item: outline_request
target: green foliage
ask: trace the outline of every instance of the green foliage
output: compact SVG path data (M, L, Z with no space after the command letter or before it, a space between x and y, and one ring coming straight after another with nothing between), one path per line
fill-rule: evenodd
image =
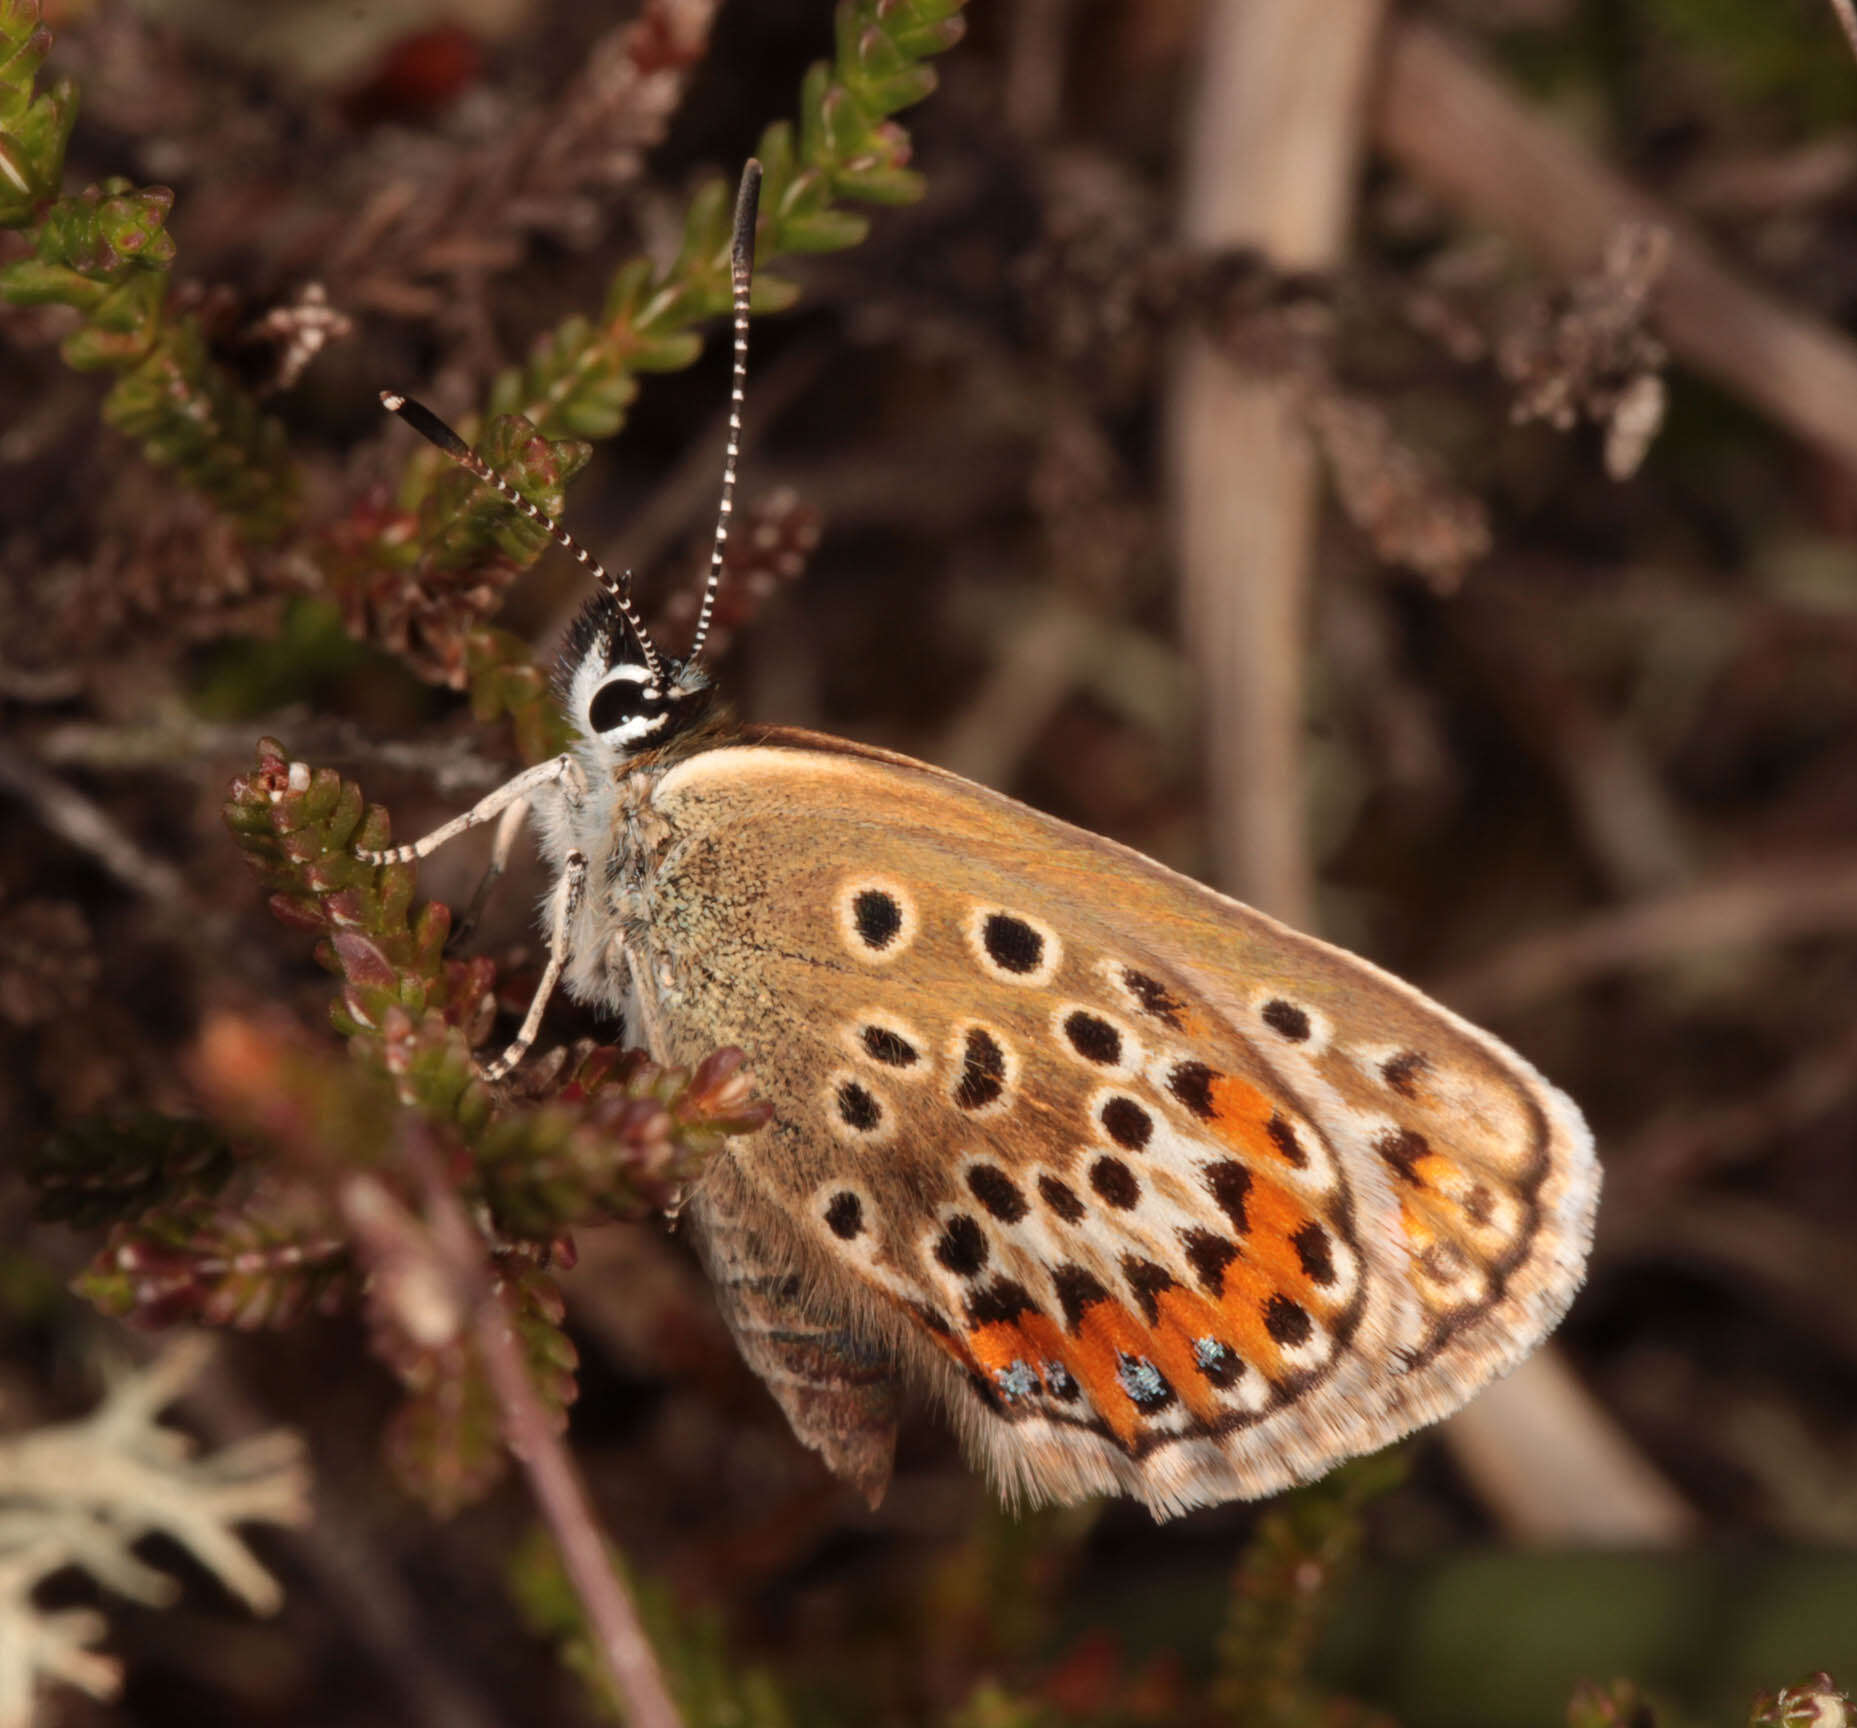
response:
M547 1102L501 1099L480 1079L469 1054L494 1017L492 963L445 959L450 913L441 905L415 906L412 867L365 865L352 849L387 845L387 818L339 775L294 763L274 740L262 742L253 773L235 783L225 816L282 922L318 937L315 957L341 980L332 1020L350 1042L347 1062L257 1023L227 1018L208 1025L193 1075L211 1119L196 1124L148 1117L69 1130L32 1163L45 1215L115 1228L76 1288L104 1312L154 1325L182 1319L245 1328L279 1326L350 1296L360 1270L376 1347L409 1394L387 1435L388 1459L402 1483L443 1514L484 1490L504 1468L500 1413L469 1327L431 1308L451 1274L416 1205L417 1187L401 1154L410 1122L436 1134L459 1193L487 1222L497 1287L543 1403L564 1421L577 1363L547 1266L565 1232L590 1221L643 1217L663 1207L729 1136L762 1126L768 1110L752 1098L740 1051L719 1050L693 1070L664 1069L636 1054L583 1051Z
M251 541L276 541L297 523L299 480L282 431L210 358L198 320L170 311L170 191L113 180L66 198L57 196L77 100L70 84L35 88L51 36L41 28L41 0L0 0L0 223L27 230L33 255L0 269L0 300L72 306L84 319L62 350L71 366L117 373L104 417L216 504ZM381 643L426 681L469 690L479 718L510 717L522 755L536 761L561 748L564 732L524 646L486 624L508 586L547 546L543 531L470 476L425 450L411 460L392 504L370 497L304 548L353 633ZM526 366L504 372L492 387L479 451L537 507L558 516L566 484L588 459L582 439L612 436L622 425L641 373L687 367L702 349L697 325L729 309L730 187L718 179L692 197L677 258L662 271L640 258L616 272L598 320L575 315L536 342ZM847 0L838 8L835 57L806 75L798 125L770 126L761 144L767 170L759 240L762 257L856 245L868 227L844 202L902 203L921 196L905 133L890 117L934 89L928 58L960 39L962 0ZM768 275L755 285L761 310L791 304L796 288Z
M198 1120L175 1118L144 1109L118 1118L87 1118L69 1124L31 1155L26 1173L38 1196L39 1217L88 1230L135 1217L182 1194L209 1195L217 1193L235 1168L238 1157L218 1127Z
M923 1618L937 1629L937 1638L964 1647L976 1658L987 1662L1019 1660L1048 1646L1056 1624L1063 1579L1100 1518L1100 1504L1089 1504L1016 1513L990 1507L980 1513L960 1543L952 1545L930 1582Z
M448 1517L483 1497L506 1473L508 1461L503 1443L502 1415L473 1333L465 1329L441 1342L412 1337L376 1304L376 1347L396 1371L408 1395L389 1422L384 1441L386 1461L400 1487L439 1517ZM557 1432L565 1428L567 1412L576 1395L577 1351L562 1329L564 1305L554 1280L539 1267L505 1255L500 1258L497 1297L507 1311L531 1377Z
M1803 120L1817 127L1849 123L1857 114L1857 89L1853 83L1850 58L1829 5L1742 5L1736 0L1650 0L1646 14L1651 27L1711 73L1738 108L1764 104L1791 128Z
M478 1076L469 1054L494 1017L491 963L444 958L450 915L442 904L413 907L413 867L365 865L352 849L388 845L386 815L336 774L292 763L279 743L264 740L253 774L235 783L225 816L282 921L318 935L317 958L343 981L334 1023L349 1038L358 1066L276 1059L262 1087L242 1078L221 1103L232 1119L294 1149L296 1158L338 1169L389 1163L400 1111L407 1111L446 1136L459 1189L494 1223L500 1290L543 1402L561 1417L573 1398L575 1354L561 1327L560 1299L543 1267L557 1238L578 1225L611 1217L644 1217L667 1203L729 1135L761 1126L768 1111L750 1097L740 1051L718 1051L693 1071L663 1069L641 1057L597 1049L581 1056L547 1102L499 1101ZM357 1250L374 1271L369 1297L377 1351L392 1364L410 1394L387 1434L388 1459L401 1482L441 1514L453 1511L486 1489L504 1469L499 1412L472 1337L460 1329L434 1337L408 1324L394 1293L431 1252L421 1224L390 1191L368 1192Z
M41 0L0 0L0 226L15 228L26 225L44 202L56 196L65 152L76 113L75 88L66 80L35 94L37 75L51 44L51 35L41 27Z
M645 1629L688 1728L793 1728L795 1717L768 1671L740 1666L730 1659L719 1618L712 1614L679 1607L662 1584L639 1579L615 1552L612 1563L628 1580ZM624 1721L624 1712L589 1636L582 1607L568 1580L550 1535L540 1528L532 1530L510 1566L510 1589L532 1633L555 1642L564 1665L584 1682L607 1716Z
M1749 1720L1749 1728L1847 1728L1853 1720L1854 1702L1852 1696L1837 1687L1830 1674L1820 1670L1794 1686L1756 1698Z
M662 1069L642 1058L598 1050L582 1059L548 1103L499 1106L470 1063L470 1046L487 1031L494 1008L490 962L445 960L450 911L436 902L414 910L412 865L366 865L352 850L389 845L385 812L365 807L360 789L329 770L311 772L269 739L260 742L255 772L235 783L225 816L282 921L320 936L316 958L342 978L342 996L332 1018L361 1054L391 1077L398 1103L461 1135L471 1158L471 1193L488 1204L506 1235L538 1242L595 1219L646 1215L695 1174L726 1136L760 1127L768 1109L751 1098L739 1051L718 1051L693 1071Z
M868 219L839 207L845 199L900 205L920 198L924 183L908 168L909 138L889 117L932 93L936 76L925 62L961 39L963 0L843 0L836 12L836 58L810 68L801 89L799 130L780 122L763 133L759 153L765 169L756 256L762 263L788 253L840 250L863 241ZM546 436L609 437L618 431L636 391L635 373L687 367L701 350L694 325L728 311L730 303L731 184L717 179L700 188L687 211L679 255L662 273L638 258L615 274L599 323L572 317L538 342L524 367L502 373L491 392L491 413L521 413ZM755 306L769 311L791 303L797 291L787 282L763 274L756 282Z
M1338 1590L1358 1561L1362 1545L1364 1508L1399 1484L1405 1473L1405 1454L1394 1449L1348 1463L1325 1478L1276 1501L1263 1516L1240 1561L1234 1583L1229 1618L1219 1646L1219 1669L1212 1696L1221 1720L1246 1728L1323 1728L1339 1720L1336 1702L1312 1688L1308 1667L1334 1608ZM1343 1706L1348 1721L1370 1719Z
M149 460L176 471L217 505L254 541L274 540L295 517L297 480L280 425L260 414L254 402L208 357L197 320L169 314L169 273L175 245L164 227L174 196L166 187L136 188L118 178L68 197L57 197L77 99L68 81L35 95L34 85L51 37L41 27L41 0L0 0L0 225L27 231L33 254L0 269L0 298L16 304L60 304L79 312L85 321L62 344L65 361L79 370L107 370L119 375L104 404L105 420L141 443Z
M149 1209L136 1220L115 1225L103 1250L74 1282L74 1291L107 1315L151 1326L190 1323L253 1330L287 1327L312 1307L326 1308L345 1297L352 1265L347 1247L315 1192L299 1184L267 1184L226 1204L194 1197Z

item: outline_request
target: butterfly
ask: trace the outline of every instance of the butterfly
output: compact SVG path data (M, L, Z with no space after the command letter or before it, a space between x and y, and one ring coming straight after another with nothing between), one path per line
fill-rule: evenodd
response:
M909 757L808 732L736 724L701 663L731 515L743 392L758 170L751 162L738 200L733 255L735 370L718 537L692 649L679 659L657 648L621 583L421 406L392 393L383 402L574 552L599 585L566 639L558 686L578 741L414 845L362 854L378 864L418 859L465 829L496 820L501 851L530 816L553 871L547 971L516 1041L483 1072L498 1079L523 1058L554 988L623 1018L659 1061L686 1064L727 1043L746 1050L772 1120L713 1159L684 1205L734 1338L803 1441L875 1505L889 1480L903 1388L927 1387L1007 1500L1026 1504L1125 1493L1160 1515L1288 1487L1448 1413L1535 1348L1565 1312L1582 1278L1600 1182L1591 1138L1576 1107L1511 1049L1371 963L1297 932L1121 846Z

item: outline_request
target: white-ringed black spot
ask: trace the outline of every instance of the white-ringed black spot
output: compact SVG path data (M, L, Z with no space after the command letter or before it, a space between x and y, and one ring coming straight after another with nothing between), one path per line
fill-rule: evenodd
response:
M1158 981L1132 968L1123 968L1122 981L1144 1014L1178 1031L1182 1025L1186 1005L1182 999Z
M1312 1029L1308 1014L1301 1007L1281 998L1274 998L1264 1003L1260 1015L1269 1027L1290 1042L1301 1043L1310 1037Z
M1373 1142L1374 1149L1393 1171L1400 1181L1415 1188L1424 1188L1426 1183L1417 1166L1431 1154L1431 1148L1423 1135L1412 1129L1396 1127L1381 1132Z
M981 927L981 942L988 956L1001 971L1020 976L1037 972L1045 957L1045 940L1042 934L1022 918L1002 911L987 913Z
M1253 1178L1249 1169L1236 1161L1227 1160L1205 1167L1203 1174L1207 1189L1240 1236L1248 1233L1249 1225L1246 1204Z
M863 1048L871 1059L885 1066L902 1069L914 1067L920 1061L920 1052L903 1036L887 1027L871 1024L860 1028L859 1038Z
M1388 1087L1403 1098L1412 1099L1417 1095L1419 1078L1430 1065L1427 1057L1419 1051L1407 1049L1386 1060L1381 1067L1381 1076Z
M949 1271L963 1278L972 1278L985 1268L988 1260L988 1247L984 1231L974 1218L965 1214L956 1214L948 1219L934 1249L935 1258Z
M1317 1286L1328 1286L1336 1281L1331 1239L1325 1227L1313 1218L1297 1229L1290 1239L1306 1277Z
M1295 1348L1307 1342L1313 1330L1312 1321L1303 1307L1285 1295L1279 1294L1272 1296L1266 1305L1263 1317L1266 1331L1275 1342L1284 1347Z
M984 1027L967 1028L961 1048L961 1071L953 1092L953 1101L959 1109L970 1111L982 1109L998 1101L1005 1089L1007 1073L1006 1053L1000 1041Z
M1141 1191L1139 1181L1132 1170L1119 1159L1107 1155L1096 1159L1089 1170L1091 1186L1104 1201L1121 1210L1133 1209L1139 1201Z
M1098 1065L1112 1066L1120 1062L1122 1054L1122 1038L1117 1028L1107 1020L1081 1009L1070 1011L1063 1021L1064 1034L1076 1053L1085 1060Z
M1081 1222L1086 1216L1086 1207L1073 1190L1055 1175L1045 1174L1040 1176L1038 1183L1039 1192L1046 1205L1064 1222L1074 1225Z
M879 1129L883 1120L883 1110L875 1096L859 1082L850 1079L840 1082L836 1092L836 1104L841 1121L855 1132L867 1134Z
M859 939L873 952L882 952L892 944L901 932L903 921L902 907L893 895L882 889L866 888L855 894L852 903L852 918Z
M1216 1075L1208 1065L1197 1061L1185 1061L1174 1065L1168 1075L1168 1090L1187 1110L1201 1121L1211 1121L1215 1113L1211 1087Z
M1147 1110L1134 1099L1119 1094L1107 1099L1100 1108L1099 1119L1110 1139L1124 1151L1142 1151L1150 1141L1153 1131L1153 1121Z
M833 1233L842 1240L849 1241L861 1234L864 1226L862 1202L857 1194L849 1190L841 1190L833 1196L825 1212L825 1221Z
M1291 1123L1280 1114L1273 1114L1266 1126L1266 1133L1286 1163L1297 1169L1306 1168L1308 1163L1307 1153L1302 1146Z
M1281 1038L1286 1038L1293 1043L1306 1043L1309 1038L1309 1016L1293 1002L1287 1002L1279 997L1271 997L1261 1011L1266 1026Z
M976 1162L967 1172L968 1187L975 1197L992 1216L1004 1223L1016 1224L1025 1217L1029 1209L1023 1194L1005 1173L992 1165Z

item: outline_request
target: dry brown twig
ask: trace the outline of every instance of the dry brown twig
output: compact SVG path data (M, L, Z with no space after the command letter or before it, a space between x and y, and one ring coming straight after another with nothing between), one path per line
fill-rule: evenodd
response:
M585 239L598 227L599 211L587 194L612 191L638 179L646 152L661 141L706 50L718 0L647 0L637 17L602 36L588 53L585 69L557 102L504 129L480 149L460 155L455 149L413 161L385 179L330 245L325 269L332 279L349 282L349 303L405 316L429 316L446 310L446 296L422 284L430 276L466 279L487 274L514 261L524 231L543 230Z
M1857 54L1857 5L1853 5L1853 0L1830 0L1833 12L1852 49L1853 54Z
M1316 520L1316 471L1291 384L1240 374L1201 337L1189 342L1172 401L1174 487L1185 606L1203 703L1214 856L1221 885L1276 916L1307 926L1312 908L1303 804L1302 741L1307 592ZM1182 224L1187 244L1210 251L1257 245L1279 270L1319 270L1337 262L1347 227L1382 0L1351 0L1313 10L1292 0L1227 0L1206 11L1202 85L1196 103Z
M1700 883L1678 891L1608 910L1510 945L1483 964L1434 983L1435 994L1475 1019L1496 1019L1610 973L1649 967L1692 954L1739 946L1764 946L1815 933L1848 931L1857 925L1857 859L1833 857L1797 860Z
M608 1668L632 1728L681 1728L681 1719L625 1582L616 1570L584 1482L536 1390L485 1260L485 1243L453 1188L429 1125L411 1119L402 1140L403 1155L425 1203L423 1241L399 1241L393 1288L376 1297L396 1303L395 1321L421 1340L471 1333L502 1416L506 1442L526 1476L587 1617L589 1633ZM345 1183L341 1207L359 1243L406 1236L397 1226L409 1223L387 1189L373 1175L356 1175Z
M1590 269L1620 228L1639 223L1669 232L1669 257L1657 294L1654 325L1673 352L1793 433L1857 471L1857 347L1831 326L1778 300L1721 260L1695 225L1588 154L1552 122L1529 111L1504 82L1443 31L1417 18L1403 18L1390 26L1376 122L1379 144L1421 183L1472 218L1517 238L1551 269L1571 279Z

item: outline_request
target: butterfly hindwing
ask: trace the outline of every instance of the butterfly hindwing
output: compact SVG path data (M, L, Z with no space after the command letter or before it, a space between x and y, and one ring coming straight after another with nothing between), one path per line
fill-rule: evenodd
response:
M974 1449L1008 1490L1036 1501L1119 1488L1161 1511L1284 1487L1453 1408L1532 1347L1569 1301L1583 1258L1598 1177L1578 1114L1518 1057L1394 979L1125 851L937 770L802 734L697 753L664 775L649 796L669 838L648 878L650 962L666 1053L683 1059L726 1041L748 1049L775 1121L725 1154L728 1174L807 1312L894 1357L945 1393Z

